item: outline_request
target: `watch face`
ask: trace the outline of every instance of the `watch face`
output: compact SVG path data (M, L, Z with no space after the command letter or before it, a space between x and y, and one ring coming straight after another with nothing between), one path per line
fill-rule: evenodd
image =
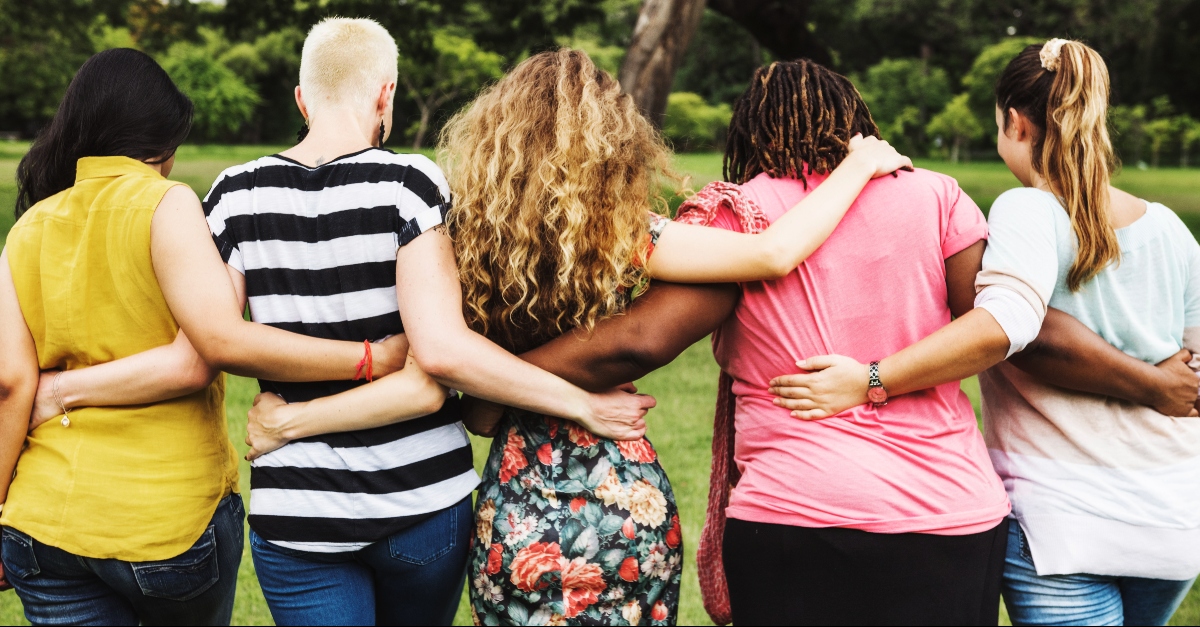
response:
M873 403L882 403L888 400L887 392L881 387L871 387L868 391L868 399Z

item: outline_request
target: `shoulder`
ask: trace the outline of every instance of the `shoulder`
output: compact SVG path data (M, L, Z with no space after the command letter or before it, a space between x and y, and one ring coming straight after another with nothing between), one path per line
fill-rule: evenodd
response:
M433 160L421 154L407 153L397 153L384 149L373 149L355 157L362 162L378 163L397 167L397 180L406 188L414 193L429 205L433 205L448 201L451 193L444 172Z
M1021 187L1006 191L999 195L993 203L989 212L989 221L1006 220L1035 220L1039 222L1052 221L1056 219L1060 213L1065 218L1065 212L1055 195L1033 188Z
M273 156L267 156L242 164L227 168L218 175L204 199L206 209L210 209L210 205L214 205L220 201L222 196L227 192L252 188L255 175L262 168L274 166L288 167L288 163Z
M1200 250L1200 246L1191 230L1178 214L1161 203L1147 202L1147 216L1151 218L1179 244L1186 250Z

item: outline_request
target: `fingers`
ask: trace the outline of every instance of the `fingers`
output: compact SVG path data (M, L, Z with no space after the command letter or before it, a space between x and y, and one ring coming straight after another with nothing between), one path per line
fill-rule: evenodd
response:
M829 355L822 355L808 358L801 362L797 362L797 366L805 370L812 372L823 370L835 365L836 361L835 356Z
M810 374L790 374L773 378L767 385L772 388L797 387L809 387L814 377Z
M1194 407L1189 413L1187 417L1191 418L1195 418L1200 417L1200 411L1197 411Z
M621 385L616 388L628 393L636 394L638 390L636 386L633 382L629 382Z
M265 398L272 393L265 392L261 392L255 396L252 402L252 406L256 406L265 399Z
M658 404L654 396L643 394L636 395L639 400L639 404L643 409L647 411L652 408L653 408Z
M823 420L831 416L827 411L819 409L814 409L812 410L800 410L791 412L792 417L807 421Z
M813 410L818 408L817 404L814 400L807 398L776 398L772 400L776 406L783 407L790 410Z

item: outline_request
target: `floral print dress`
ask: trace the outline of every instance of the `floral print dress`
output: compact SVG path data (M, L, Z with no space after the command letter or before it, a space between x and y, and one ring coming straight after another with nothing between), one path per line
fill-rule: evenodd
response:
M669 481L649 440L621 442L600 438L575 423L508 408L491 449L477 499L476 526L468 569L472 614L476 624L559 625L564 624L675 625L683 559L680 521ZM656 215L651 222L650 251L667 221Z
M476 624L617 624L675 624L683 559L679 517L670 485L649 440L622 442L603 439L572 422L510 409L492 446L477 500L476 525L468 571L472 609Z

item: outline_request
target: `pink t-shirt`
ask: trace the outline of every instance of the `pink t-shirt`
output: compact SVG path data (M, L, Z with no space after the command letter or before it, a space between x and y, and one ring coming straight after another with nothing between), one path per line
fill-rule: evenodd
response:
M895 398L880 410L864 405L822 421L806 422L773 405L766 386L772 377L798 371L794 363L808 356L842 354L864 363L884 358L916 342L950 322L944 260L987 236L987 222L975 203L949 177L925 170L872 180L827 242L796 270L780 280L744 285L740 305L713 337L716 360L734 379L736 440L735 461L741 477L732 494L727 516L741 520L806 527L845 527L880 533L917 532L959 536L984 531L998 524L1010 509L1003 485L993 469L969 401L956 382ZM772 223L807 194L801 181L759 176L741 187L746 196L758 203ZM723 207L712 226L741 231L733 213ZM808 176L810 190L825 178Z

